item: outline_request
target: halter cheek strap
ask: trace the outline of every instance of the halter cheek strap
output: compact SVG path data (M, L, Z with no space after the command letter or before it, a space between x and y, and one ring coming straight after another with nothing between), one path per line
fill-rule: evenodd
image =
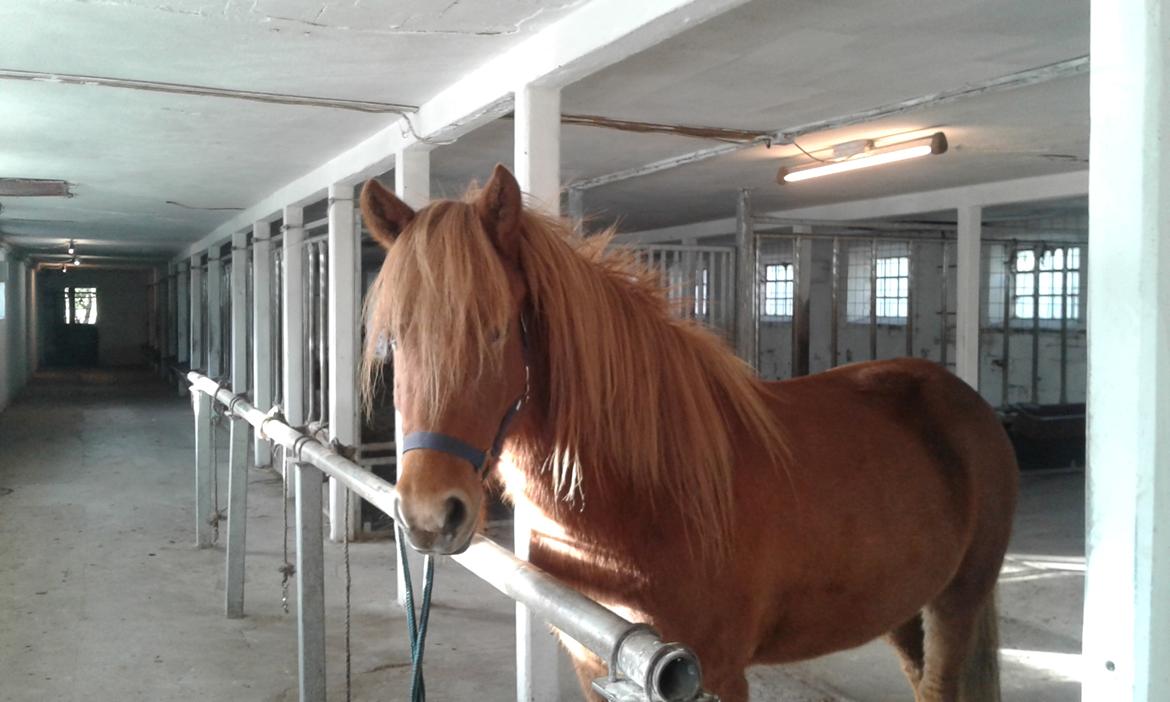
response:
M521 320L521 337L522 351L525 363L525 387L523 393L508 409L501 421L491 447L486 451L480 450L457 438L443 433L426 431L417 431L407 434L403 440L402 454L419 449L427 449L446 453L469 462L477 475L483 470L489 458L498 458L502 450L510 425L528 400L530 387L530 369L526 327Z

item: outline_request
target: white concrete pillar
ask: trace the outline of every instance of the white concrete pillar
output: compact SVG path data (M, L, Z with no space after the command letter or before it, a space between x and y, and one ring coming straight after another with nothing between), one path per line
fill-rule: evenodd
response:
M430 200L430 151L421 149L401 149L396 153L395 170L395 191L397 196L416 210L426 205ZM400 606L406 606L406 590L405 573L408 565L411 573L422 573L423 561L422 556L410 548L405 549L409 564L404 564L401 559L401 552L397 545L398 529L395 534L397 601ZM402 454L401 450L403 431L401 414L395 409L395 427L396 465L402 465Z
M190 345L188 356L190 367L197 370L202 370L206 368L206 355L204 351L203 328L203 320L206 312L203 306L202 292L203 280L203 271L199 254L191 257L188 265L190 273L189 278L188 292L189 312L188 317L190 329L189 339Z
M1170 357L1170 0L1093 0L1091 20L1092 73L1090 80L1090 202L1088 330L1088 384L1087 565L1083 647L1083 700L1170 701Z
M176 357L178 336L177 331L177 308L178 304L177 287L178 272L176 263L169 263L167 270L166 327L167 331L166 342L166 355L169 363Z
M225 598L226 615L230 618L243 617L245 575L248 468L247 451L249 444L250 425L242 419L233 417L230 422L229 455L228 521L226 555ZM232 237L230 294L231 298L231 390L237 394L246 394L249 387L249 370L247 356L248 329L247 282L247 232L236 232Z
M759 293L757 286L758 274L757 252L750 191L742 188L738 193L736 223L736 278L735 301L735 348L739 357L754 367L758 364L757 302Z
M187 363L189 359L190 345L190 313L189 284L190 276L189 265L185 260L176 264L177 300L176 314L177 318L177 334L176 361L180 364ZM186 387L185 379L179 379L180 385Z
M515 174L521 190L529 196L528 205L556 214L560 208L560 90L527 85L519 89L515 94L514 145L514 160ZM559 679L559 647L545 623L532 616L526 607L517 603L516 609L517 702L538 702L561 698ZM529 558L530 534L529 521L524 511L518 509L515 514L515 554L522 559Z
M965 206L958 209L956 256L957 262L956 288L955 353L955 373L976 390L979 386L980 302L981 268L981 242L982 206Z
M206 311L208 322L208 337L205 350L207 375L211 378L217 380L224 375L226 369L222 367L222 350L224 341L222 331L222 267L220 259L220 249L218 245L208 249L207 256L206 284L207 288L207 304Z
M271 304L272 300L272 285L271 224L266 221L259 221L253 224L252 275L253 305L252 312L253 361L252 366L252 404L265 412L271 407L273 389ZM268 443L254 431L254 463L257 467L268 466L272 460Z
M356 382L359 304L358 285L360 260L358 243L359 233L356 224L354 190L352 185L339 184L329 187L328 224L328 332L329 336L328 405L329 437L347 447L356 447L360 441L356 401L357 391ZM330 539L339 542L345 535L345 488L332 477L329 484ZM354 536L358 522L360 499L350 499L349 538Z
M289 424L295 427L302 426L305 421L304 392L304 337L305 333L303 289L303 241L304 237L303 208L298 206L284 207L283 221L281 293L282 299L282 378L284 413Z

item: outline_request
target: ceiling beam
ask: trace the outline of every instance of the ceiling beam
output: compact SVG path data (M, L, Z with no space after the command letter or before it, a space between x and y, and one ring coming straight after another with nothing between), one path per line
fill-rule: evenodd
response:
M759 213L763 217L790 220L834 222L841 224L852 221L906 216L970 206L988 207L1084 196L1088 194L1088 170L1017 179L854 201ZM733 233L736 227L735 217L622 234L614 238L619 243L648 244L723 236Z
M176 261L229 239L234 232L251 227L257 221L277 219L284 206L302 205L324 197L329 185L354 184L392 169L397 151L416 145L433 146L459 137L511 110L514 91L525 84L560 88L646 49L747 1L737 0L593 0L467 74L421 106L414 115L404 115L379 132L291 182L228 220L184 251Z

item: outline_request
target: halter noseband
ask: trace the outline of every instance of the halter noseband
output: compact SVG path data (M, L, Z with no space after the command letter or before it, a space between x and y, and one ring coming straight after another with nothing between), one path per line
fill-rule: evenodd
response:
M499 458L510 425L528 400L530 388L530 365L528 355L527 331L522 317L520 323L522 352L525 364L525 387L523 392L509 408L502 419L491 447L486 451L478 449L455 437L443 433L426 431L415 431L406 435L403 440L402 455L417 449L427 449L446 453L469 462L477 474L483 470L489 458Z

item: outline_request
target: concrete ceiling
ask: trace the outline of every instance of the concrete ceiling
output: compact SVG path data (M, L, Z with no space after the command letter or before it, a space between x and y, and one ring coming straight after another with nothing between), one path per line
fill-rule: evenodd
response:
M634 120L771 130L850 113L1088 54L1088 0L934 0L756 0L566 88L563 111ZM584 0L400 1L217 0L6 0L0 4L0 68L103 76L413 105L422 103L458 77L579 6ZM62 178L75 184L74 199L0 198L0 235L26 247L58 244L69 237L114 250L174 252L313 167L393 121L393 115L39 82L0 81L0 177ZM587 191L587 211L603 221L620 219L626 229L642 229L730 216L737 188L751 187L761 208L788 208L1087 168L1088 80L1080 76L942 105L861 126L808 135L798 141L807 150L850 140L931 128L947 131L952 151L942 156L785 187L773 182L778 166L800 162L795 147L752 148L690 166ZM563 178L569 183L718 144L708 140L567 125L563 133ZM458 194L469 179L486 177L493 162L512 162L511 120L502 119L433 152L435 194Z

